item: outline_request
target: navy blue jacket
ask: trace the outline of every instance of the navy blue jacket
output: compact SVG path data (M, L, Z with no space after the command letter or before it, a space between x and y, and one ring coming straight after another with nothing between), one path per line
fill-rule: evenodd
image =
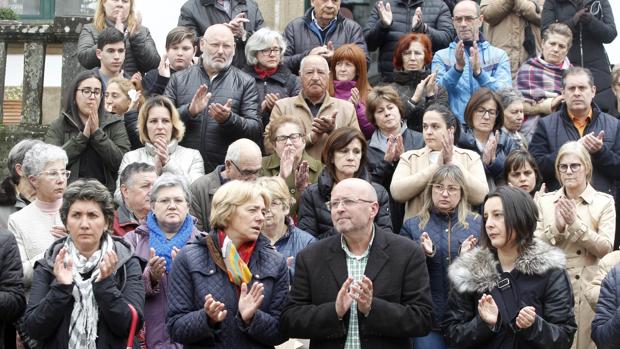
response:
M289 287L289 275L285 259L271 245L268 239L261 234L258 239L248 265L253 275L252 280L248 286L248 291L255 281L264 284L264 298L261 306L254 316L250 325L246 327L238 311L238 300L237 289L229 280L227 272L219 268L212 258L205 241L206 234L204 233L181 250L177 256L169 277L170 292L168 298L168 312L166 321L169 333L173 341L183 344L185 349L200 348L271 348L285 341L279 330L280 314L287 299ZM210 326L204 308L204 299L207 294L211 294L214 299L226 304L227 316L223 321L214 327ZM219 246L217 234L213 233L214 242Z
M599 349L617 348L620 340L620 264L614 267L607 275L603 281L601 286L599 298L596 308L596 312L595 317L592 323L592 338Z
M299 252L310 244L316 242L316 238L310 234L296 227L293 222L292 219L288 218L288 224L287 233L274 243L276 250L286 258L292 257L295 258ZM289 269L291 280L294 273L294 263L289 266Z
M432 257L426 257L426 261L429 277L434 310L434 322L436 329L443 320L448 300L450 285L448 277L448 266L458 257L461 245L468 236L472 235L479 239L482 221L480 216L471 212L466 217L468 228L459 223L457 210L447 215L431 209L429 221L423 229L419 229L420 216L416 216L407 220L401 229L400 234L413 240L420 244L422 233L426 231L434 245L435 253Z
M566 107L564 104L560 110L546 117L540 119L528 149L535 158L548 191L559 190L560 185L555 176L555 162L560 146L569 141L576 141L582 138L567 113ZM601 191L616 197L616 186L614 182L620 172L620 122L612 116L603 112L593 103L592 119L584 131L584 135L592 132L596 135L604 129L604 142L602 150L595 154L591 154L593 168L592 185L597 191Z

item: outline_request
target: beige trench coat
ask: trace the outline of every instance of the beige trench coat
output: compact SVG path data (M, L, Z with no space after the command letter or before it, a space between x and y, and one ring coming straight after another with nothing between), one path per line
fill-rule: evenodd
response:
M578 328L572 347L577 349L596 348L591 339L591 324L595 314L585 298L585 291L596 274L598 261L612 250L615 232L615 208L612 196L605 193L596 191L589 183L585 190L575 202L577 209L577 217L574 223L569 226L565 227L563 231L558 231L555 224L555 204L560 197L564 196L564 189L560 188L559 190L541 195L537 200L539 212L539 219L535 235L540 238L564 250L567 261L566 268L571 280L575 304L575 316Z

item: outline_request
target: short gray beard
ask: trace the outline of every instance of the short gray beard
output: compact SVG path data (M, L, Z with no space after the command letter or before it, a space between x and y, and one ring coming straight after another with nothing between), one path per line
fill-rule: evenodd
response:
M211 56L206 53L203 55L204 63L205 67L219 72L224 70L228 68L232 63L234 55L231 55L224 64L220 63L214 63L211 58Z

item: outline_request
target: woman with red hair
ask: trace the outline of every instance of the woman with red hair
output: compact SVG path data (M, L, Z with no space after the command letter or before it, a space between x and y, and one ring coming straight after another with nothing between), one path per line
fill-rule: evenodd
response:
M424 34L414 33L410 33L401 37L395 48L392 61L394 68L394 75L392 85L399 93L401 99L405 107L405 116L408 128L422 132L422 117L427 105L434 103L440 103L448 106L448 96L446 91L436 83L435 74L431 74L429 69L432 58L432 45L428 36Z
M367 94L371 88L367 78L367 69L365 53L360 47L354 44L347 44L339 47L335 51L331 61L331 74L330 78L331 82L328 86L328 90L331 96L344 100L350 101L355 106L358 121L360 128L366 139L370 139L375 129L366 117L366 111L365 102Z

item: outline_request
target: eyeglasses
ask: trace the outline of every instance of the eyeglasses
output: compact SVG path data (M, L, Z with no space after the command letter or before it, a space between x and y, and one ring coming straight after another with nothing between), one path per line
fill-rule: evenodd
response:
M85 98L90 98L93 94L95 97L95 98L99 97L101 94L101 90L99 89L95 89L93 90L89 88L84 88L80 89L77 89L77 91L80 91Z
M493 109L488 109L481 107L476 110L476 113L481 114L479 115L483 116L487 113L489 117L493 117L497 116L497 110Z
M299 133L294 133L287 136L285 135L275 137L276 144L277 143L285 143L289 140L293 143L295 143L300 140L303 136L303 134Z
M582 165L583 164L577 163L564 164L566 163L562 164L559 164L558 166L558 170L562 173L566 173L570 167L571 172L577 172L581 169Z
M343 205L345 209L348 209L352 207L352 206L361 202L368 203L374 203L374 201L366 200L362 199L344 198L344 199L328 201L325 204L328 210L336 209L340 207L341 203Z
M460 17L453 17L453 22L458 23L460 23L464 21L465 23L470 24L474 22L475 20L479 18L479 16L464 16Z
M268 48L260 50L259 50L262 54L267 55L271 55L272 53L279 54L283 51L282 50L280 47L271 47L273 48Z
M434 192L438 194L442 194L447 191L448 195L454 195L458 192L460 192L460 186L452 185L445 186L441 184L429 184L431 185Z
M174 203L176 207L180 207L184 206L187 202L184 198L180 198L178 197L176 198L164 198L158 199L154 202L159 205L166 207L170 207L171 204Z
M234 161L230 160L229 160L236 169L241 175L245 177L256 176L260 173L261 169L251 170L247 169L241 170Z
M68 179L70 176L71 171L65 170L56 170L52 171L43 171L37 174L37 176L45 175L46 176L50 178L59 179Z
M273 209L275 207L279 207L284 205L284 201L280 199L273 199L269 208L267 209L269 210Z

